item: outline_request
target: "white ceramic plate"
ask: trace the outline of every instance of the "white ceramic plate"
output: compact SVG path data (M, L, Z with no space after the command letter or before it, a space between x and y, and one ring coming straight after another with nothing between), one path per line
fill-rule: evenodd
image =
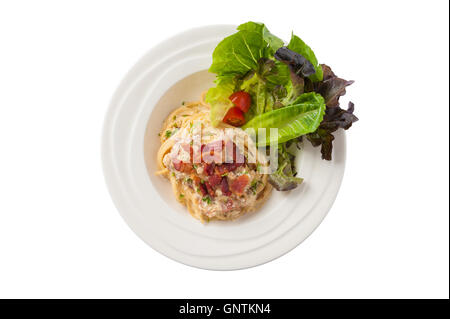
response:
M215 25L190 30L175 36L154 47L128 73L114 95L105 119L102 146L103 169L108 188L116 207L132 230L150 246L167 257L185 264L206 269L222 270L241 269L261 264L277 258L297 246L318 226L334 202L343 176L345 163L345 136L343 132L337 133L334 144L333 161L320 160L320 151L305 143L297 164L299 175L306 181L299 187L289 192L273 192L271 197L261 210L231 222L220 221L203 224L191 217L185 208L178 203L173 196L169 182L161 177L153 175L156 170L156 153L159 146L158 132L165 117L183 101L198 100L200 93L213 85L214 76L206 71L211 63L213 50L220 40L235 32L235 26Z

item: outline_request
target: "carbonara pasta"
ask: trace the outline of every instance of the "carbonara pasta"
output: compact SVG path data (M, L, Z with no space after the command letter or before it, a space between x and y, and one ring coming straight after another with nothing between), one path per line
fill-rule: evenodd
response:
M186 207L192 216L204 222L211 220L233 220L260 207L270 195L272 188L264 171L268 164L265 156L257 149L252 140L243 130L223 123L217 127L211 126L209 105L204 102L204 93L199 101L187 103L176 109L167 117L162 126L160 133L160 139L161 145L157 154L157 162L160 169L156 173L169 179L176 199Z

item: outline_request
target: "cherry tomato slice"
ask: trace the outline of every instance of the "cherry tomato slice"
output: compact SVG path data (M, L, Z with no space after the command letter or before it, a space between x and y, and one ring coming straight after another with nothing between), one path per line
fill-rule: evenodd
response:
M244 113L248 111L251 105L251 98L250 94L244 91L240 91L233 93L229 98L233 103L233 104L241 109Z
M229 109L224 118L223 117L223 122L235 126L241 126L245 124L245 120L244 115L240 108L236 106Z

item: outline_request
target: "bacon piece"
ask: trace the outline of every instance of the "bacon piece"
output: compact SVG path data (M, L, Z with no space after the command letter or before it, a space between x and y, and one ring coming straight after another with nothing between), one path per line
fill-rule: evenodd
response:
M198 187L200 186L201 180L198 176L194 175L193 174L192 178L195 186Z
M244 165L244 163L227 163L223 165L226 165L228 170L230 171L234 171L235 170L239 167Z
M232 192L240 195L241 194L242 194L245 188L248 184L249 183L249 179L248 175L242 175L231 181L230 186Z
M213 162L209 164L207 162L204 167L204 168L207 175L210 176L214 174L214 171L215 163Z
M184 163L182 162L180 170L181 171L188 174L192 173L193 169L193 168L192 164L188 163Z
M181 168L182 162L179 160L175 158L173 158L172 161L172 163L175 169L179 171L181 170Z
M172 161L174 168L178 171L189 174L193 171L193 167L192 164L183 162L178 159L174 158Z
M231 172L235 170L239 167L244 165L244 163L223 163L225 164L217 165L216 166L216 173L220 175L222 175L226 173Z
M205 183L200 183L199 186L199 188L203 196L206 196L208 194L208 190L205 185Z
M230 193L227 177L223 177L221 181L221 189L222 193L226 196L230 196L231 195L231 191Z
M221 176L217 175L211 175L213 176L209 176L208 181L211 186L214 187L220 184L221 184L222 178Z
M208 193L211 197L214 197L215 196L215 192L213 188L210 184L209 182L205 182L204 184Z
M216 174L221 175L222 175L228 172L226 169L226 165L225 167L223 163L222 165L217 165L215 166L215 170Z

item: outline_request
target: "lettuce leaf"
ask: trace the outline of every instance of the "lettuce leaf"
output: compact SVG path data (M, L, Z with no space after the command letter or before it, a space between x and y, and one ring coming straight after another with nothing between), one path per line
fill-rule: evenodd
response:
M350 101L347 110L342 109L338 106L329 108L327 108L322 122L319 127L315 132L311 133L306 136L313 146L316 147L321 146L322 159L328 160L332 160L332 155L333 143L334 137L332 133L341 128L346 130L350 128L354 122L358 121L358 118L353 114L354 110L354 104Z
M258 115L245 124L242 128L245 129L251 128L257 132L259 128L265 128L267 135L262 138L258 136L257 145L260 146L268 145L271 143L283 143L303 135L316 131L323 118L325 109L325 101L321 95L314 93L305 93L298 98L295 104L291 105ZM274 136L270 136L270 128L278 128L278 135Z
M358 119L354 114L354 104L349 102L347 110L340 108L339 103L339 98L346 93L346 87L354 82L352 81L348 81L338 77L334 74L330 67L326 65L321 65L324 72L324 80L313 84L313 89L324 97L326 105L326 110L322 122L316 131L306 135L307 140L315 147L321 146L322 159L331 160L332 158L333 143L334 137L332 133L341 128L346 130L350 128L354 122L358 121Z
M333 73L330 67L326 65L322 65L323 69L326 70L326 78L322 81L315 84L314 91L319 92L325 99L327 107L333 107L339 105L339 97L345 95L346 91L346 87L354 83L354 81L348 81L338 77Z
M274 52L280 47L284 45L283 41L271 33L264 24L255 22L248 22L238 26L238 32L222 40L213 52L213 62L209 71L215 73L220 77L233 77L235 90L244 90L252 96L252 106L249 112L245 115L247 119L273 109L274 98L271 92L277 85L286 85L290 80L289 70L286 65L273 59ZM210 88L205 99L211 106L211 120L213 125L217 125L232 105L227 99L233 93L229 90L233 83L226 81L218 80L216 88Z
M276 50L284 45L284 42L279 38L272 34L263 23L253 22L249 22L245 23L238 26L237 30L240 30L259 32L263 39L268 45L267 51L265 55L267 58L267 55L273 55Z
M215 81L217 87L210 88L207 92L205 97L205 101L211 106L210 111L210 116L211 122L213 126L217 126L231 107L233 106L233 104L228 97L235 91L236 83L235 77L230 75L225 76L218 76Z
M312 75L317 72L314 67L311 62L310 62L304 57L300 54L286 47L280 47L276 52L274 56L276 59L282 62L288 66L292 74L304 78Z
M283 143L278 145L278 166L277 171L269 175L269 182L273 187L279 191L285 191L293 189L303 182L303 179L296 177L297 172L294 164L295 156L288 151L288 147L287 143Z
M211 121L214 126L218 125L226 113L233 105L229 98L233 92L244 90L252 96L252 106L245 116L247 123L244 127L279 127L280 144L303 135L315 146L321 146L322 158L331 159L334 137L332 133L339 128L347 129L358 119L353 115L354 105L350 104L348 109L344 110L339 107L339 98L346 93L346 87L354 83L336 76L327 65L319 64L315 54L305 42L293 33L286 47L281 39L272 34L263 23L247 22L239 26L236 33L222 40L215 49L213 55L213 62L209 70L217 74L216 87L210 89L206 95L206 102L211 105ZM291 175L287 163L277 177L286 180ZM260 143L268 144L267 138Z
M211 72L220 75L243 75L249 71L257 68L259 59L263 56L266 47L266 43L260 33L255 31L242 30L224 39L218 44L213 53L213 62L209 70Z
M261 58L258 62L258 66L257 70L252 72L245 77L240 86L240 90L244 90L250 94L252 98L252 107L249 114L247 116L249 119L255 115L258 115L273 109L274 101L273 91L281 84L286 85L289 81L289 72L286 66L268 58Z
M309 79L314 82L323 81L323 70L311 48L302 40L296 35L292 34L291 39L287 47L289 49L299 54L308 60L313 66L315 70L315 73L309 76Z

